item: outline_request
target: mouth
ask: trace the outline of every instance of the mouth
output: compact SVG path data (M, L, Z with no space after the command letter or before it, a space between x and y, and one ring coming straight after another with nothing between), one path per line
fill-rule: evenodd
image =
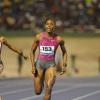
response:
M52 31L52 29L51 28L47 28L48 31Z

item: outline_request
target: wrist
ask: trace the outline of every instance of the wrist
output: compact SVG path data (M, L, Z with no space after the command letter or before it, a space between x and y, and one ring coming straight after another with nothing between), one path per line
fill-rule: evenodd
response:
M23 52L21 50L20 55L23 56Z
M35 67L36 65L37 64L33 62L32 65L32 67Z

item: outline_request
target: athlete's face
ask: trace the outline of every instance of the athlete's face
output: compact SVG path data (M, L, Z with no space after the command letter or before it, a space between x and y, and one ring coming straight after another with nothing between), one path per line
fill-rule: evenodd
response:
M47 20L45 24L45 28L46 32L50 33L54 31L55 27L55 22L52 20Z

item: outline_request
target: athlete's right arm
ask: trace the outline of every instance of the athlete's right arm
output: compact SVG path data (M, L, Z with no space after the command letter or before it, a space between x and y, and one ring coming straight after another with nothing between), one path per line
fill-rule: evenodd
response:
M31 49L30 56L32 67L32 73L35 74L36 72L35 68L36 70L35 65L35 53L39 43L39 35L36 35L34 38L33 44Z

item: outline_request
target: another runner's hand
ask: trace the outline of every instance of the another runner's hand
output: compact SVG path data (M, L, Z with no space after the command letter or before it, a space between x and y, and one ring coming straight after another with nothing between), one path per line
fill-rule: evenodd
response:
M23 56L26 61L28 58L27 56Z
M20 54L26 61L28 59L28 55L27 57L22 51Z

